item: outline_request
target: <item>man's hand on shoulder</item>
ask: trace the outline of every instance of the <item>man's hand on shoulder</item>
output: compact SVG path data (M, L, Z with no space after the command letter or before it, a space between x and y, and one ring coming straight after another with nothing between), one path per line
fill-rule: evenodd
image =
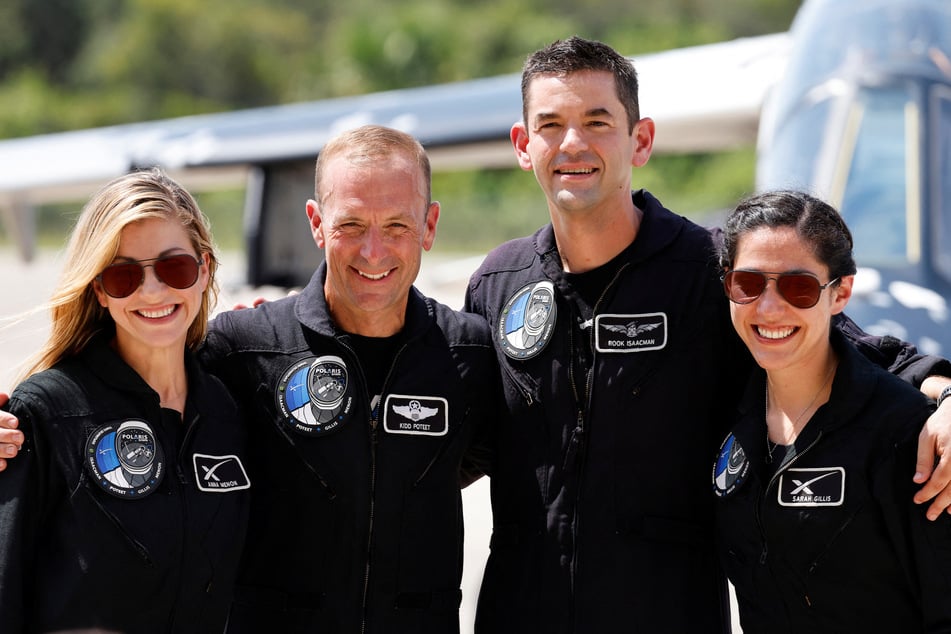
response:
M924 486L914 495L914 501L919 504L931 503L927 511L927 517L931 520L937 519L944 510L951 514L951 397L951 381L943 377L928 377L922 384L922 391L938 401L938 408L928 419L922 429L919 437L916 468L914 481Z
M240 310L249 308L256 308L268 302L269 300L262 296L258 296L253 299L250 306L243 303L236 303L232 308L232 310ZM287 298L299 294L299 290L295 289L290 289L287 294Z
M249 306L243 303L237 303L233 306L231 310L241 310L249 308L255 308L267 302L267 301L264 297L258 296L252 300L252 304Z
M14 458L17 454L24 441L24 435L18 428L18 419L8 412L0 411L0 471L6 470L7 464L7 458ZM9 400L8 394L0 393L0 407L6 405Z

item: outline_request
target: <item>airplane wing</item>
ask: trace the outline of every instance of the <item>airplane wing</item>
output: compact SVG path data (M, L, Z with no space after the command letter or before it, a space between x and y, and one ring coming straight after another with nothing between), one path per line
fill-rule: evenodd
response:
M782 76L789 58L792 42L788 32L668 51L633 59L639 74L642 116L654 118L657 129L654 150L661 153L708 152L753 145L756 139L761 108L768 93Z
M245 185L256 167L312 161L326 141L340 131L371 122L412 132L428 149L435 170L516 166L509 139L510 126L521 117L519 73L461 82L303 103L194 116L5 140L0 143L0 210L25 255L32 253L32 206L47 202L84 200L106 181L136 168L160 166L193 191ZM780 76L788 55L789 39L786 34L775 34L634 57L641 80L641 113L657 122L656 153L708 151L755 143L760 106L769 87Z

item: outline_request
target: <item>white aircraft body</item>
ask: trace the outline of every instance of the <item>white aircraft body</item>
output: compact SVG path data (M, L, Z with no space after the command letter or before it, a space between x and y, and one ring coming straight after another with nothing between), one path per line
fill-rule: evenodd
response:
M758 144L757 188L796 187L817 193L841 210L854 232L860 272L849 314L867 329L913 341L924 351L949 355L951 334L947 321L951 282L951 3L946 0L806 0L788 32L634 57L641 83L641 112L657 121L656 152L705 152ZM247 194L244 219L250 284L301 284L309 278L320 257L308 232L299 231L304 203L312 195L313 161L323 144L338 131L366 123L384 124L412 133L426 145L436 170L485 167L517 167L509 140L510 125L521 116L518 74L353 97L125 125L0 141L0 211L26 257L32 255L34 205L59 200L83 200L108 179L137 168L160 165L192 190L243 185Z

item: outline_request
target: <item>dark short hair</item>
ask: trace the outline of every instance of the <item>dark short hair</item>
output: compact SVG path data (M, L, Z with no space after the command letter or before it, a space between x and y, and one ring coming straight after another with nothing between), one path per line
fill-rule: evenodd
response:
M792 227L805 242L810 245L816 258L828 268L831 280L853 274L857 271L853 255L853 238L841 215L829 204L804 192L791 190L776 190L753 195L741 201L727 219L723 229L723 239L718 252L720 267L730 268L736 260L738 240L746 234L760 228Z
M528 117L527 108L529 87L532 81L539 76L562 76L581 71L603 71L611 73L614 77L617 95L624 107L628 116L629 131L633 131L634 125L640 120L638 94L638 81L636 71L632 62L604 43L574 36L564 40L559 40L529 55L523 67L521 85L521 90L523 109L523 120L527 123Z

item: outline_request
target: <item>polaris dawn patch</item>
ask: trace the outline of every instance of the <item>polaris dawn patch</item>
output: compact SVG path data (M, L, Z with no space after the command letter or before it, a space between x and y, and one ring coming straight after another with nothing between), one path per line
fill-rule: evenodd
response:
M198 489L206 492L225 493L250 488L250 481L239 457L235 455L214 456L205 454L195 453L193 457L194 472Z
M297 362L287 369L282 376L276 389L275 398L277 406L283 416L283 422L294 431L306 435L321 435L338 429L344 422L351 409L353 399L349 392L349 375L346 365L340 357L327 355L319 357L310 357Z
M497 338L503 351L508 357L518 360L529 359L539 354L546 346L552 335L556 321L557 314L553 283L543 280L526 285L509 298L500 312L498 324Z
M397 434L437 436L444 436L448 431L448 402L445 398L392 394L387 396L384 407L383 426L386 432Z
M744 483L750 467L750 463L742 447L732 432L722 443L714 465L713 474L714 493L720 497L725 497L731 494Z
M665 348L667 340L667 318L664 312L631 315L609 314L597 315L595 319L595 347L598 352L607 353L628 353L655 350Z
M165 475L164 454L153 430L146 421L132 419L119 423L111 423L100 426L87 439L85 450L85 466L95 483L106 492L120 499L136 499L145 497L157 489Z
M844 503L845 477L845 469L841 467L825 467L823 468L789 468L781 473L777 490L778 501L781 506L792 507L807 507L840 506Z

